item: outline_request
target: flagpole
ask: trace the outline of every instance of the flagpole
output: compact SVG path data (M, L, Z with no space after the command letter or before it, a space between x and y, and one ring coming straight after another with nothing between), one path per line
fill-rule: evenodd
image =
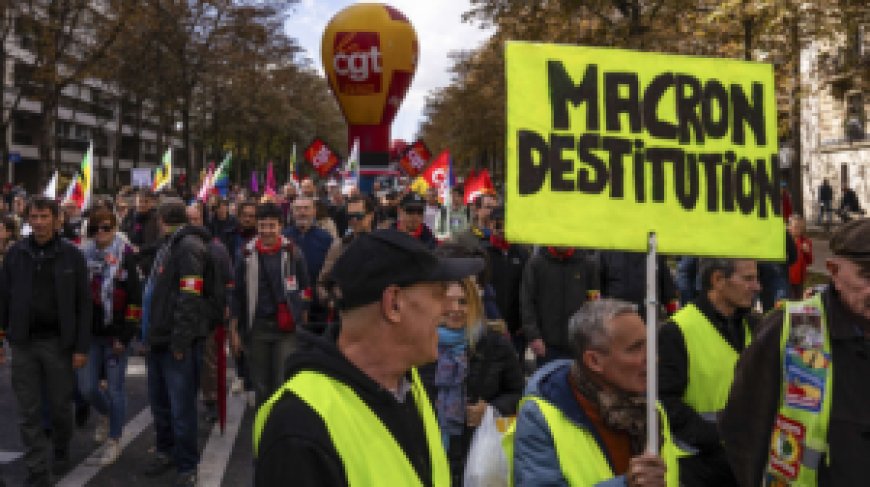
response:
M647 354L646 358L647 364L647 403L646 407L647 421L647 454L657 454L659 449L659 434L657 404L657 307L658 309L656 280L657 274L657 237L655 232L650 232L648 239L648 248L646 264L646 293L647 297L646 306L646 321L647 341L646 348Z

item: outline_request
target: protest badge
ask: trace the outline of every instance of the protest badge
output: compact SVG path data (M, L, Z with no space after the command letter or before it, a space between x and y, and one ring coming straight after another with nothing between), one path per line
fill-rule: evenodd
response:
M782 260L785 253L785 229L781 215L776 108L772 65L760 63L577 46L508 42L506 48L507 107L506 180L506 231L509 242L636 251L647 251L647 234L656 232L660 253Z

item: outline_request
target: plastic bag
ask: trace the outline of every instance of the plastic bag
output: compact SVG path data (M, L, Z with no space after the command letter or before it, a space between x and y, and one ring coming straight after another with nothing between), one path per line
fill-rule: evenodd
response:
M488 406L480 425L476 430L471 442L464 473L464 487L504 487L508 485L508 466L501 443L502 435L497 428L496 421L497 412L492 406Z

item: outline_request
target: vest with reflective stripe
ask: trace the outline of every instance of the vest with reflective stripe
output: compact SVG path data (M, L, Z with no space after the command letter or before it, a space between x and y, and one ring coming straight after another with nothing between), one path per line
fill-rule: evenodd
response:
M780 345L783 383L778 413L774 420L770 452L764 482L766 486L816 487L818 468L823 457L829 464L828 447L828 430L832 398L832 385L833 365L831 359L831 347L826 318L820 294L805 301L786 304ZM822 329L813 340L807 340L806 327L792 323L793 317L801 314L817 316Z
M350 387L338 380L314 371L301 371L291 378L261 407L257 414L254 427L254 454L256 458L261 434L272 408L285 392L292 391L310 406L323 420L344 467L348 484L353 487L372 486L377 485L419 487L423 485L410 461L387 428ZM416 369L412 369L412 395L423 422L429 451L432 474L432 485L436 487L446 487L450 485L449 467L446 458L437 421Z
M601 449L594 435L586 429L573 422L551 403L539 397L529 396L520 401L519 410L528 399L534 401L542 413L550 431L561 471L569 486L574 487L592 487L601 482L615 477L605 454ZM667 467L666 480L668 487L679 487L678 451L672 440L667 417L660 405L657 405L663 433L663 442L660 453ZM513 423L502 441L508 463L509 475L509 486L514 487L513 470L513 457L516 422Z
M693 304L689 304L671 317L683 334L688 358L688 384L683 395L684 402L708 421L715 421L716 415L725 407L733 380L735 366L739 355L703 313ZM747 347L751 340L750 332L747 324L744 320L744 343Z

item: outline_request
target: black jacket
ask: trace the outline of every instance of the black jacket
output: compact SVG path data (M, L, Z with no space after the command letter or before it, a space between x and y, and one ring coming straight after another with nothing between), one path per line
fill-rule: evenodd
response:
M601 274L601 296L624 300L636 305L641 316L645 317L646 281L646 254L637 252L611 251L604 251L599 254L599 262ZM675 282L664 257L657 258L657 278L658 300L663 306L677 298L677 294Z
M703 452L715 452L721 448L719 436L715 424L704 420L699 413L683 402L683 395L688 385L688 353L682 332L672 320L661 326L658 337L658 355L659 399L667 413L672 433L680 440L699 449ZM721 315L712 305L704 293L693 302L715 327L736 352L743 352L745 340L742 323L745 318L753 336L757 329L758 317L745 311L739 312L729 319Z
M56 306L59 319L61 344L65 348L76 353L88 353L91 338L92 310L91 294L85 258L77 247L62 238L55 237L50 246L55 255L54 268L57 303L44 303L48 306ZM26 345L29 339L31 301L40 297L31 295L34 269L34 237L30 236L13 245L6 254L0 272L0 328L5 329L11 345Z
M297 487L335 487L348 485L343 465L322 419L310 406L293 393L287 392L274 405L265 424L259 444L259 452L255 462L255 487L290 485ZM317 371L341 381L350 386L380 420L403 450L425 486L431 486L431 465L424 427L411 393L400 404L393 395L349 362L336 346L337 333L335 328L330 328L323 338L302 330L298 332L299 350L286 361L286 374L288 378L303 370Z
M134 314L127 313L133 309L141 311L142 285L137 266L137 258L129 246L124 252L115 285L115 300L112 312L113 316L111 323L107 326L104 322L104 307L93 299L92 332L93 336L108 337L113 337L127 345L138 330L139 320L138 313ZM128 310L132 305L132 309Z
M575 251L571 257L561 258L551 255L547 249L542 249L528 260L523 276L521 290L521 306L523 330L529 341L542 338L547 347L568 354L572 352L568 340L568 320L587 300L589 291L600 291L600 285L597 258L594 254L581 250Z
M469 357L468 373L465 384L468 403L475 403L480 399L492 405L504 416L515 415L525 385L525 381L518 357L512 345L505 336L489 328L479 339ZM419 372L433 406L437 396L437 389L434 384L437 361L419 368Z
M521 329L522 323L520 308L520 293L523 271L530 254L529 250L525 247L520 245L512 245L505 251L487 244L484 247L488 255L491 274L490 282L495 292L495 298L496 304L511 333L514 334Z
M870 355L870 321L855 315L845 308L833 287L829 286L822 297L831 339L833 375L832 403L828 435L830 467L825 458L821 462L818 480L819 487L831 487L867 485L867 461L870 457ZM750 487L761 485L761 476L767 460L774 418L780 401L782 385L782 360L780 351L783 311L774 311L766 316L754 341L741 357L737 365L729 401L720 418L720 434L730 463L741 486Z
M170 246L161 259L155 260L154 289L150 304L151 308L148 341L152 347L169 347L172 352L181 353L189 351L193 341L206 336L209 328L209 308L201 292L182 292L182 278L204 280L207 247L212 237L204 228L186 225L165 239L158 253L158 258L165 244ZM205 284L201 282L201 289L205 289Z
M227 219L223 220L219 220L216 216L211 219L208 226L211 234L221 242L229 256L233 257L236 256L239 249L236 246L238 242L237 235L239 227L238 221L233 215L228 215Z

